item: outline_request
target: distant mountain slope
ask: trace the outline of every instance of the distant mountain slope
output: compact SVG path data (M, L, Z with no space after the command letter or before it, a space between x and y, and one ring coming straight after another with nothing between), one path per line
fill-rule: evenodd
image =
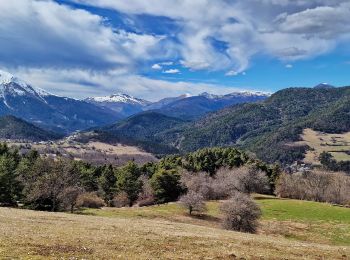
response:
M204 118L196 122L183 132L179 146L180 149L185 151L194 150L201 147L212 146L221 146L238 145L254 152L262 159L272 162L276 161L289 162L302 157L305 147L295 147L289 146L290 142L298 140L303 128L312 128L320 131L335 132L350 131L350 87L343 88L318 88L314 89L304 88L293 88L282 90L274 94L265 101L259 104L248 104L238 105L219 111Z
M279 91L264 101L255 103L237 104L210 114L193 122L178 121L173 117L168 117L157 113L139 114L103 130L118 136L127 136L128 142L141 139L144 143L137 143L144 147L155 143L164 147L173 148L180 152L193 151L203 147L224 146L237 146L256 153L259 158L271 162L277 162L288 163L303 158L305 151L308 147L291 145L298 140L303 129L310 128L320 131L337 133L350 131L350 87L341 88L290 88ZM157 148L153 152L157 153Z
M336 88L334 86L327 83L321 83L317 85L313 88L324 88L322 89L329 88Z
M185 94L176 97L172 97L164 98L156 102L154 102L146 107L146 110L153 110L160 109L174 102L191 97L191 95L189 94Z
M105 107L114 111L117 112L120 117L126 117L143 111L145 107L151 104L151 102L133 97L126 94L122 94L118 93L119 94L114 94L109 96L99 97L93 97L85 99L85 101L102 107Z
M82 132L76 135L74 139L81 142L87 142L93 140L109 143L120 143L134 146L138 146L149 152L156 154L160 154L179 153L178 149L173 145L163 142L165 136L169 136L170 132L174 133L175 129L179 129L188 122L175 118L171 117L155 112L150 111L137 114L114 124L99 128L96 128L90 131Z
M208 113L219 110L228 106L241 103L248 103L260 101L264 100L270 95L263 93L255 92L238 92L225 95L215 95L207 93L203 93L197 96L193 96L185 98L181 98L167 104L155 110L166 115L183 119L188 120L193 120L198 118Z
M57 139L63 136L47 131L46 131L27 122L21 119L19 119L13 116L4 116L0 118L0 138L3 139L24 140L31 141L44 141Z
M261 101L267 98L270 95L259 92L236 92L225 95L216 95L207 93L203 93L197 96L193 96L186 94L176 97L165 98L153 103L145 100L136 98L125 94L115 94L110 96L100 97L93 97L85 99L85 101L95 105L113 110L121 117L125 118L132 115L145 111L155 111L171 117L176 117L185 120L194 120L210 112L216 111L223 108L231 105L240 103Z
M150 111L151 112L144 112L130 117L115 124L101 128L104 131L139 140L145 140L156 141L158 133L172 129L185 123L184 121L177 118L170 117L162 114Z
M70 98L56 96L37 88L35 88L18 79L12 75L4 71L0 71L0 115L13 115L44 128L58 132L67 133L96 126L112 123L120 118L116 113L106 108L102 108L86 102Z

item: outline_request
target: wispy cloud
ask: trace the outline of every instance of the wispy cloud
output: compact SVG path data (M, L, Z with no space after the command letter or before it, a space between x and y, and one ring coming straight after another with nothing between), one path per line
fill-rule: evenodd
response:
M168 74L179 74L180 72L180 70L178 69L170 69L163 71L163 73Z
M331 51L341 42L346 46L350 41L350 4L348 0L238 0L234 1L220 0L174 0L170 1L158 0L131 0L127 1L103 0L66 0L64 5L52 0L18 0L0 2L0 67L11 71L18 72L28 80L43 88L76 96L105 93L117 86L125 92L143 93L148 97L152 95L161 95L170 89L177 94L188 92L186 86L194 89L214 87L217 85L195 85L183 82L176 83L146 78L144 70L154 70L153 73L165 77L171 76L162 74L179 74L182 66L191 71L203 70L207 72L217 71L228 76L243 75L250 67L254 58L262 56L280 60L289 67L294 61L313 58ZM121 13L130 27L138 25L134 30L115 25L110 17L104 17L98 12L94 12L94 7L116 10L116 16ZM166 20L172 29L155 30L156 19ZM153 26L143 30L142 19L148 20L152 18ZM70 3L80 3L79 7ZM154 84L157 88L145 84ZM136 82L126 82L132 79Z
M223 94L239 91L247 90L250 88L245 88L231 87L217 84L201 83L194 83L183 81L175 82L171 82L164 80L151 79L143 76L126 74L121 74L117 71L97 72L93 72L89 70L72 69L68 70L42 69L22 69L10 71L34 86L40 86L54 94L66 96L73 96L79 98L85 98L91 96L108 95L112 93L121 92L154 101L165 97L181 95L187 93L194 95L204 92Z

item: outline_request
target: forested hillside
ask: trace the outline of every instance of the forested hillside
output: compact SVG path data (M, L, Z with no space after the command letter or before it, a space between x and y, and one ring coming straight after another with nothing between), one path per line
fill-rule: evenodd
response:
M139 114L111 127L103 128L103 131L119 136L126 136L130 139L145 142L137 143L147 149L154 143L175 148L182 152L193 151L204 147L227 146L235 146L243 148L257 154L258 158L271 162L278 161L284 163L289 163L302 158L307 147L291 145L292 142L299 140L299 136L304 128L310 128L320 131L335 133L350 131L350 86L342 88L291 88L279 91L263 102L255 103L238 104L211 114L194 122L186 122L154 113Z
M0 118L0 138L3 139L25 140L30 141L40 141L53 140L62 136L55 133L49 132L31 124L23 120L17 118L13 116L4 116Z

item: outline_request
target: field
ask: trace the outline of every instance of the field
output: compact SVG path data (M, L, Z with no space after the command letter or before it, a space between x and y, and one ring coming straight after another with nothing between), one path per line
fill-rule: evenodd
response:
M136 147L119 144L109 144L96 141L92 141L85 143L78 142L68 138L57 141L31 143L11 142L8 145L19 147L22 152L26 152L30 149L35 149L41 154L46 156L55 158L57 155L61 155L67 158L86 161L95 164L103 164L110 163L116 165L122 165L129 161L134 160L136 163L143 164L150 161L158 161L152 154L143 151Z
M14 209L0 208L0 259L116 259L275 259L350 259L350 209L338 207L320 203L289 200L282 200L270 197L256 196L256 200L262 206L263 214L258 234L247 234L223 230L219 225L220 215L218 209L219 202L208 202L208 212L204 215L190 216L178 204L173 203L145 208L132 208L91 210L82 210L79 214L51 213Z
M337 161L346 161L350 160L350 132L342 134L333 134L318 132L311 129L305 129L301 137L303 141L296 143L305 145L304 144L308 145L311 149L307 153L304 160L306 163L315 164L320 164L318 157L323 151L330 152Z

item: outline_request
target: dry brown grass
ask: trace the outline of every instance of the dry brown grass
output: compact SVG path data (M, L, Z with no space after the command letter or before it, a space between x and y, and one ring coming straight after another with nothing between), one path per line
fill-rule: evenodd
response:
M37 150L40 154L55 158L57 153L65 157L86 161L95 164L101 164L110 163L116 165L122 165L129 161L133 160L137 163L142 164L151 161L157 161L156 157L153 155L144 151L137 147L118 144L109 144L101 142L93 141L86 143L80 143L69 139L64 139L53 142L27 143L13 142L8 142L9 145L18 147L23 146L29 146L33 149Z
M227 231L215 228L179 223L156 219L142 219L114 218L76 215L61 213L50 213L16 209L0 208L0 259L7 259L139 259L348 259L350 255L350 247L341 246L341 247L291 241L283 238L278 238L261 235L253 235Z

